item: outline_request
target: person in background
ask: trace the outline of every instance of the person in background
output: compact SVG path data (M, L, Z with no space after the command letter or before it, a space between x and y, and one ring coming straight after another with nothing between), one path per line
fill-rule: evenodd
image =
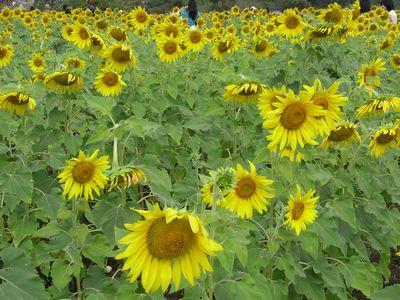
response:
M94 5L93 0L88 0L87 3L87 7L93 14L95 10L96 9Z
M394 5L392 0L382 0L381 3L381 4L389 13L389 18L391 23L397 24L397 15L394 9Z
M63 4L63 10L66 14L70 14L71 13L71 9L69 8L67 4Z
M360 10L361 14L369 12L371 9L371 5L369 0L360 0Z
M189 0L187 7L183 8L181 11L181 16L187 19L188 21L189 26L193 29L196 28L196 22L200 15L197 8L197 4L195 0Z

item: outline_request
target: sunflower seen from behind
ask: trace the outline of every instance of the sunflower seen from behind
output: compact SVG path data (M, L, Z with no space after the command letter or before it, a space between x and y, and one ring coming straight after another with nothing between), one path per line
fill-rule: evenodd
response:
M58 175L59 183L64 184L63 189L63 195L67 196L69 200L74 197L77 198L83 197L87 200L93 199L93 190L98 196L104 188L108 180L107 176L105 175L105 171L110 168L108 155L97 158L99 150L95 150L91 156L87 156L80 150L78 157L70 159L60 174Z
M122 80L121 75L120 75L116 72L108 69L104 69L98 73L94 82L94 85L96 89L101 95L106 96L114 96L120 94L123 86L126 86L125 82Z
M297 185L297 190L295 195L290 195L288 204L286 207L287 212L285 215L286 220L283 224L287 225L290 229L294 229L297 236L300 235L301 232L306 230L306 226L314 222L317 216L316 204L320 196L314 197L315 190L311 189L305 194L303 196L301 187Z
M120 240L118 244L128 245L115 259L125 259L122 270L129 270L128 277L130 282L137 280L139 276L143 287L148 294L160 289L165 292L172 281L177 291L180 287L182 275L191 286L195 285L195 280L201 277L201 273L214 271L208 260L208 256L215 256L217 252L223 250L222 246L210 238L202 222L198 216L189 212L165 207L162 211L157 203L152 210L135 210L145 218L133 224L125 224L126 229L132 231Z
M255 166L249 161L250 169L250 173L239 164L237 166L235 173L235 184L231 190L223 199L220 205L232 212L236 213L239 218L244 218L251 219L253 216L253 212L254 208L260 214L267 210L267 206L269 205L269 199L274 197L273 181L266 178L265 176L257 174Z
M22 115L27 111L32 112L36 106L36 101L27 94L20 92L12 92L2 95L0 95L0 109L5 110L9 112L18 115Z

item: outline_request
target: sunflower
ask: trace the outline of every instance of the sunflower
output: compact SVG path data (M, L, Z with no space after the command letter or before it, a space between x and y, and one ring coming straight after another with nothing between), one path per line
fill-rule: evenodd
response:
M286 157L291 161L295 161L296 163L300 163L304 155L303 154L303 153L293 150L289 147L285 147L281 152L281 158Z
M63 38L67 41L73 42L72 41L72 34L74 30L73 26L69 24L67 24L62 28L61 33Z
M245 82L247 83L231 84L226 86L225 89L226 90L223 96L225 100L230 102L233 101L240 103L244 103L255 102L263 91L265 87L263 84L255 82Z
M366 116L374 115L379 114L384 114L392 110L396 111L400 111L400 98L396 97L380 97L382 98L373 99L368 102L357 109L357 117L360 118Z
M279 15L277 19L277 20L280 25L278 26L277 31L279 33L284 36L288 38L291 38L299 35L302 34L303 30L306 26L302 21L301 16L297 15L295 11L293 9L289 9L284 12L286 13Z
M394 68L398 70L400 70L400 55L398 54L394 54L391 59L391 63Z
M105 43L103 39L99 34L93 33L92 32L91 39L91 43L90 50L96 53L101 53L105 46Z
M123 266L122 270L130 270L128 274L129 281L134 282L141 274L141 283L147 293L153 292L160 288L165 293L172 280L177 290L179 289L182 274L192 287L195 283L195 279L200 278L201 271L213 272L212 267L208 261L207 255L216 256L215 252L223 250L222 246L208 237L208 233L199 217L184 210L178 210L166 207L162 211L157 203L151 211L135 210L145 218L133 224L125 224L126 229L133 231L119 240L119 244L128 245L123 252L117 255L115 259L126 259Z
M380 80L378 77L379 73L386 70L385 66L384 68L385 62L380 58L378 58L372 62L368 64L363 64L359 73L358 74L358 82L359 82L361 86L365 86L370 89L372 89L375 87L379 87L380 85ZM374 79L372 83L370 79L370 78Z
M12 92L7 94L3 95L0 96L0 109L3 109L9 111L10 113L14 113L18 115L22 115L26 110L33 111L36 105L36 101L27 94L19 92Z
M81 90L83 84L83 80L81 76L74 74L70 72L62 71L64 72L55 72L46 76L43 81L44 85L49 88L53 90L61 93L68 92L72 92Z
M71 40L79 49L89 48L91 44L91 35L89 30L86 26L79 23L76 23L76 24L72 26L73 30L71 36Z
M289 195L289 202L286 208L288 211L285 216L287 220L282 224L284 224L295 230L297 236L306 229L306 225L310 224L314 222L317 216L316 204L319 198L318 196L314 198L315 190L311 189L306 194L302 195L302 190L300 186L297 186L297 191L295 195Z
M259 58L262 57L270 57L278 52L278 51L274 44L268 41L268 39L264 38L258 38L253 44L251 51L255 56Z
M398 125L390 125L378 130L375 132L369 145L370 150L371 150L376 158L380 157L384 154L391 149L399 149L400 143L400 131Z
M269 149L275 149L279 148L281 150L288 146L295 151L298 143L302 147L307 143L314 145L318 144L314 139L318 131L316 118L324 116L327 113L319 106L310 101L311 95L303 93L300 93L299 97L295 95L293 91L290 89L285 97L277 96L279 102L273 103L273 106L277 108L265 114L265 120L263 124L264 128L272 130L269 139L270 140Z
M104 50L103 56L106 60L106 64L110 65L111 68L118 72L122 72L129 67L134 67L136 63L135 57L132 51L128 46L121 44L115 44Z
M278 89L274 87L270 88L264 88L262 92L259 96L258 108L260 112L261 117L266 118L267 118L268 112L269 112L276 109L274 105L275 102L280 102L280 101L277 96L281 97L285 97L287 94L285 85L280 88L282 89Z
M82 60L78 58L69 58L64 61L64 65L69 68L71 68L81 70L85 67L85 61Z
M217 38L219 39L214 40L212 50L212 55L215 60L221 60L227 55L236 52L239 48L239 40L237 36L233 34L228 34L223 37Z
M111 170L109 173L109 179L106 185L105 190L110 191L115 188L117 188L120 190L124 190L130 187L145 183L147 179L144 173L139 168L129 166L125 166L116 170Z
M336 3L332 5L322 13L319 17L322 22L337 24L338 24L342 23L345 19L346 14L344 10Z
M171 36L169 37L164 37L158 40L157 39L158 54L160 58L161 61L164 61L168 63L171 63L175 61L181 56L183 51L182 50L180 46L180 40L176 39Z
M93 199L93 191L98 195L100 195L100 191L105 187L108 179L104 172L110 167L108 156L97 157L99 150L97 150L88 158L81 150L77 158L73 158L67 161L67 165L59 175L58 174L59 183L65 183L63 190L63 195L68 195L68 200L73 197L78 198L83 196L86 200Z
M44 55L41 53L34 53L32 57L29 61L28 64L32 71L37 72L41 72L43 71L45 67L45 63L42 56Z
M265 177L257 174L255 166L249 161L250 168L250 172L248 172L238 163L235 176L236 180L236 183L232 190L224 197L221 203L221 206L237 214L239 218L246 218L251 219L253 214L253 209L256 209L260 213L267 210L268 200L274 197L273 181L269 180Z
M106 70L103 70L97 75L95 80L94 85L96 89L101 95L106 96L114 96L120 94L122 90L122 86L123 86L127 85L122 80L121 75L111 70L110 70L104 69Z
M138 7L130 12L129 17L135 28L146 28L148 25L150 21L150 17L142 7L138 6L140 7Z
M198 29L191 29L187 31L185 39L185 44L187 45L188 49L188 50L195 51L195 52L200 51L204 48L205 42L205 38L202 32Z
M353 123L345 121L341 121L343 122L338 123L335 128L330 131L330 132L321 144L321 147L326 149L335 146L350 145L354 142L360 143L361 139L357 129L357 126Z
M201 187L202 200L206 205L212 207L214 203L214 190L215 184L211 183L213 182L209 182L205 184L204 184L202 188Z
M5 46L0 46L0 68L3 68L10 64L12 58L14 54L14 48L10 45L3 45Z
M337 82L333 83L328 89L324 89L320 80L318 78L311 87L306 85L304 87L305 91L312 94L311 101L316 105L320 106L326 113L322 118L317 117L318 125L321 134L328 133L331 129L335 127L335 122L340 121L342 113L341 108L345 103L349 99L338 92L337 91L341 83Z
M322 24L324 25L319 25L309 30L305 36L305 40L308 41L308 40L315 41L331 36L334 32L335 27L328 24L329 25L326 25Z

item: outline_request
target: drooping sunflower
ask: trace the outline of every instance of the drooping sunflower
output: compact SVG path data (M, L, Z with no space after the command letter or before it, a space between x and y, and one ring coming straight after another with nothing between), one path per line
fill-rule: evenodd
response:
M278 149L282 150L288 146L293 150L296 150L298 143L302 148L306 143L314 145L319 144L314 140L318 132L317 123L316 118L324 116L327 113L319 106L310 101L311 95L302 93L298 96L290 89L285 97L277 96L279 102L273 103L273 106L277 108L265 114L265 120L263 124L264 128L268 129L272 131L268 139L270 140L269 149Z
M380 85L379 73L386 70L385 66L384 68L385 62L380 58L378 58L372 62L368 64L363 64L359 73L358 74L358 82L359 82L361 86L365 86L370 89L372 89L375 87L379 87ZM371 77L373 80L373 82L371 82Z
M108 156L102 156L98 158L97 157L99 150L95 150L90 157L87 156L80 150L78 157L70 159L67 163L62 172L58 175L59 183L64 184L63 191L63 195L68 195L68 199L74 198L79 198L83 196L86 200L93 199L93 191L99 196L102 189L103 191L108 179L104 172L110 167Z
M84 69L85 65L85 61L82 60L78 58L73 57L65 60L64 65L69 68L81 70Z
M36 101L27 94L19 92L12 92L7 94L3 95L0 96L0 109L6 110L17 115L22 115L26 110L31 111L33 111L36 105Z
M14 54L14 48L10 45L3 45L5 46L0 46L0 68L3 68L10 64L12 58Z
M172 63L174 62L181 56L183 51L180 46L180 40L176 39L171 36L167 37L165 37L158 40L157 39L158 54L160 58L161 61L164 61L168 63Z
M129 67L134 67L136 63L135 57L132 51L128 46L121 44L115 44L104 50L103 56L106 60L106 64L110 65L111 68L118 72L122 72Z
M151 211L135 210L145 218L133 224L125 224L126 229L133 231L119 240L119 244L127 245L124 251L116 256L116 259L125 259L122 270L128 270L129 281L134 282L141 274L141 282L147 294L160 289L165 293L172 280L176 289L180 287L182 274L191 286L195 285L195 280L200 277L202 271L213 272L212 267L209 262L207 256L215 256L217 252L223 250L222 246L210 238L202 222L198 216L183 210L168 208L161 209L157 203Z
M239 218L246 218L251 219L253 215L253 209L256 209L260 214L267 210L268 200L274 197L273 181L261 175L257 174L255 166L249 161L250 168L250 172L247 172L239 163L235 172L236 183L232 190L222 199L221 206L237 214Z
M138 168L131 166L125 166L115 170L111 170L108 175L109 179L106 186L105 190L110 191L115 188L122 190L128 189L129 187L134 186L145 183L147 180L146 176L143 171Z
M239 44L240 42L237 36L233 34L227 34L222 37L220 37L214 40L213 43L212 51L212 55L215 60L221 60L227 55L231 54L235 52L239 49Z
M391 63L394 68L398 70L400 70L400 55L398 54L394 54L391 59Z
M89 29L85 25L78 23L77 23L72 26L73 30L71 34L71 40L79 49L89 48L91 44L91 35Z
M43 59L43 54L41 53L34 53L32 57L29 61L28 64L32 71L37 72L41 72L43 71L45 67L45 63Z
M337 124L335 128L330 131L330 132L325 138L321 144L321 147L326 149L332 147L347 145L351 145L354 142L358 142L362 141L358 132L357 127L354 123L344 121Z
M200 51L204 48L206 38L205 37L202 32L198 29L191 29L187 31L185 38L185 44L187 45L188 49L195 52Z
M306 194L302 195L302 190L300 186L297 186L297 191L295 195L289 195L289 201L287 207L286 220L284 224L291 228L295 230L297 237L301 232L306 230L306 226L314 222L317 216L316 204L320 196L314 197L315 190L311 189Z
M341 120L342 113L341 109L345 104L348 98L337 92L341 82L334 82L328 89L324 89L320 80L318 78L311 87L306 85L305 84L304 88L307 92L312 94L311 101L316 105L320 106L327 113L322 117L317 117L318 124L319 130L321 134L329 132L332 128L335 128L335 123Z
M105 69L100 72L96 77L95 82L94 80L94 85L96 89L101 95L106 96L114 96L120 94L122 90L122 87L126 85L124 81L122 80L121 75L114 71Z
M82 77L74 74L70 72L62 71L64 72L55 72L46 76L43 81L44 85L49 88L57 92L63 93L66 92L73 92L78 91L82 89L83 81Z
M400 131L398 125L390 125L378 130L375 132L369 145L370 150L371 150L376 158L380 157L384 154L391 149L400 149Z
M257 101L259 96L263 91L266 85L256 82L252 81L250 82L235 84L226 85L225 90L226 90L223 96L226 101L234 101L240 103L249 103Z
M278 23L280 24L277 29L277 32L284 36L288 38L293 38L291 37L299 36L303 31L306 26L303 22L301 16L300 16L292 9L288 9L282 14L277 18Z
M274 105L275 102L280 102L280 101L277 96L281 97L285 97L287 93L286 92L286 87L282 85L281 89L278 89L274 87L270 88L267 87L263 89L263 92L259 95L259 99L258 106L260 113L261 117L266 118L267 118L268 111L269 112L276 109Z
M368 102L357 109L357 118L379 114L384 114L390 111L391 110L396 111L400 111L400 98L396 97L388 97L384 96L379 98L373 99L369 101Z

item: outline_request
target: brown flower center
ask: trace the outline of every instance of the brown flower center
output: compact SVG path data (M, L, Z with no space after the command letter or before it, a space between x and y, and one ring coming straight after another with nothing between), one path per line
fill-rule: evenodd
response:
M299 21L297 17L295 16L289 16L286 20L286 27L289 29L293 29L297 28L298 24L299 26Z
M328 138L329 141L338 142L344 141L351 137L354 133L355 132L354 128L341 126L335 130L331 131L331 132Z
M145 23L147 19L147 14L143 12L140 12L136 14L136 21L139 23Z
M33 63L35 63L33 64L37 67L41 67L43 65L43 61L39 58L36 58Z
M119 81L118 75L113 72L108 72L104 74L102 79L104 84L109 87L112 87L116 85Z
M166 30L164 31L166 36L168 37L172 34L174 38L178 36L179 31L176 25L170 24L172 25L170 25L164 29Z
M84 40L87 40L89 38L89 34L85 28L80 28L79 31L79 37Z
M196 235L192 231L188 220L182 219L175 219L167 224L164 217L155 221L149 228L147 236L147 245L151 254L156 257L162 259L168 259L181 256L187 252L196 241Z
M124 63L129 61L130 59L130 51L128 50L124 50L120 48L117 48L113 50L112 55L113 59L118 62Z
M194 31L190 33L190 41L193 43L199 43L201 40L201 34L199 32L195 31Z
M376 71L373 69L367 69L365 72L365 77L372 77L377 75Z
M167 41L164 46L164 51L165 53L170 55L175 53L177 49L177 44L175 42L171 41Z
M240 179L236 185L235 190L236 193L240 198L245 199L249 198L250 197L255 193L256 189L256 184L253 178L249 177L245 177L241 179Z
M295 202L291 210L291 215L292 219L296 221L302 217L305 207L303 203L301 202Z
M122 41L126 40L126 36L125 31L124 33L121 29L117 28L115 28L111 31L111 35L114 39L118 41Z
M400 64L400 56L393 56L392 60L395 65L399 66Z
M19 94L9 96L7 97L7 101L15 105L26 105L29 101L29 95L24 94L20 93L17 93Z
M62 86L70 86L74 84L77 80L78 79L77 77L72 75L69 73L63 73L54 77L53 80L58 84Z
M327 99L325 94L319 93L321 94L317 94L313 95L312 99L311 99L315 105L321 106L324 110L328 110L329 106Z
M255 48L256 53L257 52L261 52L265 51L265 50L268 46L268 42L265 40L262 41L258 43L257 44Z
M341 12L340 10L335 8L336 9L333 9L325 15L325 21L328 22L338 23L340 22L342 17Z
M7 50L3 48L0 47L0 59L4 58L6 56L7 52Z
M79 183L85 183L89 181L93 178L95 169L93 164L90 162L80 162L73 168L72 172L74 181L75 181Z
M222 42L219 42L218 47L218 52L220 53L224 53L228 51L229 49L228 42L224 41L220 41Z
M247 90L243 88L239 93L239 95L246 96L254 95L258 93L259 88L258 84L255 92L252 88L253 86L252 84Z
M395 139L395 135L393 134L388 133L384 133L379 135L376 140L378 144L383 145L387 144L391 142Z
M295 130L301 127L301 126L304 122L306 119L306 111L304 107L299 103L294 103L285 108L281 116L280 121L283 126L284 127L289 130Z

